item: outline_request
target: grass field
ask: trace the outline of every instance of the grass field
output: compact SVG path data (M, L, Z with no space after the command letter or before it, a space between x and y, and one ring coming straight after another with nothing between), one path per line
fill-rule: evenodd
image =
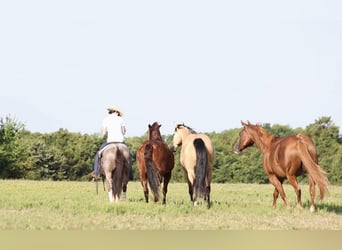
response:
M279 197L277 209L271 208L273 188L270 184L266 185L248 184L213 184L211 193L212 207L208 210L204 204L194 207L190 204L186 183L170 183L167 199L167 205L148 203L144 202L142 189L139 182L130 182L128 186L127 201L109 205L107 194L100 183L99 194L96 195L94 182L58 182L14 180L0 180L0 230L109 230L113 229L154 230L291 230L342 230L342 191L340 186L330 186L328 196L321 202L317 202L315 214L309 212L309 195L308 186L302 184L302 198L304 205L304 210L297 209L295 205L295 195L291 186L285 184L285 191L291 203L291 208L287 210Z

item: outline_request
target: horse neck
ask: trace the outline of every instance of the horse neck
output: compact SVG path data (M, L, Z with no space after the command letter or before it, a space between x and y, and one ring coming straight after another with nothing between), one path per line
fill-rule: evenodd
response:
M163 141L162 137L160 133L161 132L151 131L149 134L149 138L150 142L152 140L158 140Z
M191 134L190 130L186 129L182 129L181 132L181 141L183 142L187 137L188 136Z
M255 129L251 131L252 136L255 144L261 152L263 154L267 154L265 153L269 152L271 144L275 137L270 134L262 128L260 127L257 128L259 129Z
M183 130L182 136L183 138L184 139L190 135L191 134L195 133L195 132L188 129L187 129Z

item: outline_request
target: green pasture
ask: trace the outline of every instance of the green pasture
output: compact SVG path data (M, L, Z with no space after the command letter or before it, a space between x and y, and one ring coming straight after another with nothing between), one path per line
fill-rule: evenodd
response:
M15 180L0 180L0 230L110 230L114 229L125 230L129 229L138 230L275 230L342 230L342 191L340 186L330 186L328 196L321 202L317 202L315 214L309 212L309 191L307 185L302 185L302 198L304 205L304 210L297 209L295 205L295 195L291 186L285 184L285 191L290 200L292 207L287 210L279 197L277 209L271 208L273 188L270 184L261 185L257 184L213 184L211 193L212 207L208 210L204 204L195 207L190 203L186 183L170 183L166 205L150 203L145 203L141 186L139 182L130 182L128 186L127 201L112 204L108 202L107 192L103 191L102 183L99 183L99 195L95 194L95 182L62 182Z

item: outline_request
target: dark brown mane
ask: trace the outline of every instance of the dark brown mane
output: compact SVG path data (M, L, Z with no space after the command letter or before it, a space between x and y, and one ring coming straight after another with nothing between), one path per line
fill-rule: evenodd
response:
M177 124L175 130L176 132L177 129L181 129L183 127L189 130L191 134L196 134L197 132L195 130L188 126L183 123L184 124Z

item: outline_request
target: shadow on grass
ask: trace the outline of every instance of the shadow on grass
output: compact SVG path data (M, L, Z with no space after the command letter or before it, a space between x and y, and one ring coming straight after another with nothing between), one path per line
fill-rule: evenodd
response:
M342 203L341 205L332 203L326 203L323 202L319 203L315 203L316 211L320 211L333 212L337 214L342 214ZM308 201L306 202L305 203L305 207L310 207L309 201Z
M335 212L337 214L342 214L342 205L330 204L332 203L328 204L323 203L321 204L317 204L317 209L320 209L325 210L329 212Z

